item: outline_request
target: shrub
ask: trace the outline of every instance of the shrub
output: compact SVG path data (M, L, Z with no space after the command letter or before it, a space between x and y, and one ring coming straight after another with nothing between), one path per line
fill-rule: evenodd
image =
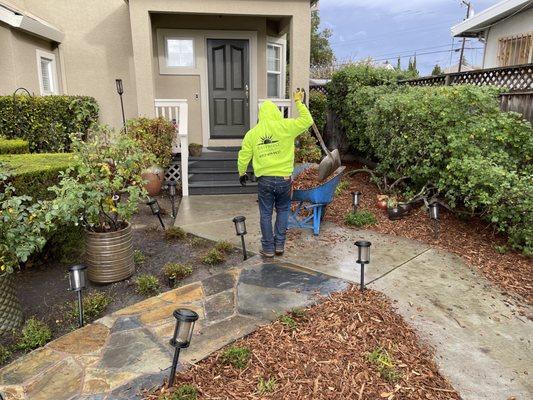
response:
M11 356L12 353L11 352L8 348L2 345L0 345L0 365L4 364Z
M83 298L83 313L85 321L91 321L96 319L103 315L104 312L112 301L112 299L109 295L104 292L93 291L86 294ZM70 303L70 312L69 314L71 318L77 320L79 317L79 313L77 301Z
M183 229L179 227L173 226L174 227L167 228L165 231L165 238L168 240L175 240L177 239L181 240L186 238L187 234L186 233Z
M192 267L181 264L175 263L166 263L163 268L164 273L167 278L172 278L178 280L180 280L192 274Z
M234 247L230 242L226 241L220 241L216 243L215 248L217 250L222 253L230 253L234 248Z
M220 251L215 248L212 248L202 259L203 264L211 265L211 266L223 263L225 260L225 256Z
M135 119L129 120L127 124L127 132L130 137L139 144L139 145L145 152L153 154L158 165L164 168L168 167L172 158L172 144L176 137L176 128L173 123L162 117L153 119L141 117Z
M160 400L196 400L198 395L198 391L196 387L190 384L183 384L176 388L172 393L164 394L158 398Z
M34 317L30 317L26 322L23 327L21 331L21 336L16 345L19 350L29 351L39 347L44 346L52 337L52 333L50 329L44 322L39 320Z
M139 276L136 280L136 289L139 294L147 296L151 295L155 295L159 293L160 289L160 284L158 279L155 275L145 274Z
M308 132L305 132L297 137L296 141L298 145L295 148L295 163L315 163L320 161L322 154L321 150L317 144L317 140L314 135Z
M265 379L262 377L260 377L258 382L257 389L258 394L261 396L265 395L265 394L273 392L276 388L277 384L277 382L276 378L273 378Z
M19 95L15 96L0 96L0 134L9 139L20 138L28 141L30 152L60 152L69 151L71 142L70 134L80 132L85 134L88 130L98 119L98 106L94 98L83 96L33 96Z
M228 348L223 352L221 356L221 360L223 364L230 365L238 369L245 369L251 357L251 350L245 347L240 347L234 346Z
M323 93L312 89L309 93L309 109L312 115L314 121L319 130L324 129L326 123L327 113L326 115L327 102L327 96Z
M27 141L22 139L4 139L0 137L0 154L18 154L29 153L29 145Z
M373 213L369 211L365 210L360 210L360 211L348 213L345 218L345 223L349 225L358 227L362 227L370 225L373 225L377 223L377 221Z

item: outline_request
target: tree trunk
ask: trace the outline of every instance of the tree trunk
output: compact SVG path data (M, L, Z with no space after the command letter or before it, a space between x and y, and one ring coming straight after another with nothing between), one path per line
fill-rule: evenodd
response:
M19 300L17 296L14 280L12 275L9 274L4 276L0 276L0 336L11 333L15 329L19 329L23 322L23 316Z

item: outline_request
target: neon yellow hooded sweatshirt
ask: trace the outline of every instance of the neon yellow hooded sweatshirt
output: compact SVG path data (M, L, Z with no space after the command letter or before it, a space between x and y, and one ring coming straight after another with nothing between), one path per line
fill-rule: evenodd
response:
M300 117L285 119L276 105L270 101L265 101L262 105L259 112L259 123L245 134L238 158L238 167L239 175L244 175L251 159L253 163L254 174L258 177L263 176L291 176L294 166L294 141L297 136L306 131L313 123L312 117L306 106L299 101L295 101Z

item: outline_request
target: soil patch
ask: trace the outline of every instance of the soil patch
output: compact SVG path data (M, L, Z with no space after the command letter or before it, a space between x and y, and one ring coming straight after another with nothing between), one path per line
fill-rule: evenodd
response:
M347 291L335 294L309 309L291 313L291 319L283 318L269 325L263 326L253 333L230 346L247 347L252 353L245 369L238 369L223 362L224 348L176 376L176 387L186 384L196 386L200 399L395 399L460 399L459 395L439 372L434 362L432 350L419 343L415 333L401 317L395 313L389 301L380 293L369 290L362 295L355 286ZM162 399L164 394L175 389L164 388L145 397L151 400ZM263 383L269 380L274 383L270 385Z

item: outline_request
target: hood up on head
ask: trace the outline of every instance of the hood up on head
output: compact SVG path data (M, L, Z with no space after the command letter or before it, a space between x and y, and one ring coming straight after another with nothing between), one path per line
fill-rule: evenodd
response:
M269 120L282 120L283 116L281 112L275 104L272 101L268 100L261 105L259 112L259 122L263 122Z

